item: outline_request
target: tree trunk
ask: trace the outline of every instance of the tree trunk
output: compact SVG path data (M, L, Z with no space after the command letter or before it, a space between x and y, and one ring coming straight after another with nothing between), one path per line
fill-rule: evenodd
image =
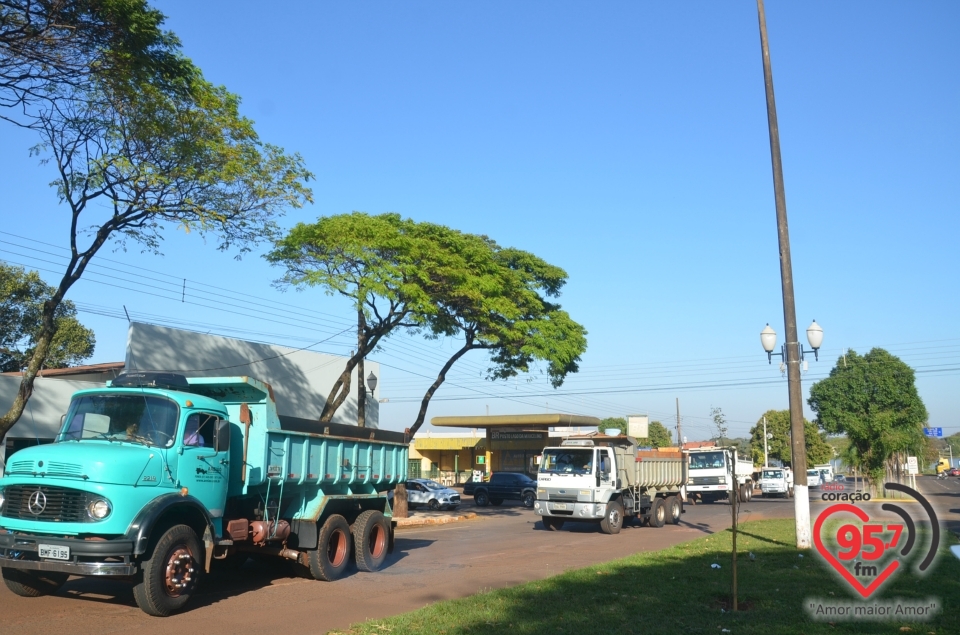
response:
M399 483L394 490L393 513L395 518L407 518L409 514L408 507L408 502L407 491L404 483Z
M51 299L45 302L41 318L42 329L36 343L34 352L23 375L18 392L10 408L0 419L0 440L4 439L6 435L20 418L33 391L34 381L48 354L53 339L56 334L56 327L54 316L62 296L59 292Z
M366 392L364 374L365 371L364 366L365 355L360 355L357 367L358 383L357 402L357 423L358 427L365 427L365 416ZM365 347L365 322L363 312L361 308L358 312L358 325L357 332L358 344L357 351L364 351Z
M468 334L468 339L464 346L453 355L445 364L441 369L436 379L426 392L422 400L420 409L416 420L410 429L409 436L411 440L424 422L429 403L433 395L445 380L446 374L456 361L469 351L481 347L473 345L472 341L473 337Z

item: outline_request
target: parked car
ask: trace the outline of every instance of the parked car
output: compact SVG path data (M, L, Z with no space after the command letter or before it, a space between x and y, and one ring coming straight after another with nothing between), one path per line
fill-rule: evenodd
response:
M411 508L422 505L428 507L432 510L449 509L455 509L461 504L461 496L457 491L429 479L411 479L406 482L408 505Z
M537 482L522 473L500 472L492 474L488 482L478 483L468 483L464 488L464 493L472 493L476 506L485 506L489 504L500 505L506 500L520 500L525 507L533 507L537 497Z
M845 475L841 474L839 474L834 477L835 482L845 483L846 479Z
M960 477L960 468L952 468L948 471L948 475L951 476Z

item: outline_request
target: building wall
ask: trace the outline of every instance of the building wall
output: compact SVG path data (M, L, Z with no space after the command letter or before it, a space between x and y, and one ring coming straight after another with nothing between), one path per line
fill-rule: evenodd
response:
M129 327L125 364L128 371L135 369L175 372L189 376L250 376L270 384L274 390L278 414L313 419L319 417L329 391L344 369L346 358L307 351L134 322ZM333 418L334 423L357 425L357 378L355 369L352 379L352 391ZM366 427L379 428L379 386L372 396L368 392L365 407ZM380 375L380 365L369 361L365 362L365 375Z

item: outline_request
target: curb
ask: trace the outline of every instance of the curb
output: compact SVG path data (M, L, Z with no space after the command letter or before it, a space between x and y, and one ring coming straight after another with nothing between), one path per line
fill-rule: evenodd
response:
M456 516L449 516L426 518L410 518L394 519L397 524L396 530L404 529L446 524L460 521L471 520L477 518L477 514L472 512Z

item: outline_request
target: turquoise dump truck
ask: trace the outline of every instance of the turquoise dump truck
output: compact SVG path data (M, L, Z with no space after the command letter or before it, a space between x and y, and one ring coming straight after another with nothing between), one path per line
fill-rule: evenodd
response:
M167 616L182 608L215 561L235 565L254 553L297 561L314 579L332 581L341 576L353 557L359 570L374 571L381 567L393 547L394 523L387 493L406 479L408 449L400 433L278 416L271 385L249 377L188 378L170 373L135 372L119 376L105 387L75 392L54 443L25 449L10 457L0 482L0 567L5 585L18 596L33 597L54 592L72 575L130 578L138 606L149 615Z

